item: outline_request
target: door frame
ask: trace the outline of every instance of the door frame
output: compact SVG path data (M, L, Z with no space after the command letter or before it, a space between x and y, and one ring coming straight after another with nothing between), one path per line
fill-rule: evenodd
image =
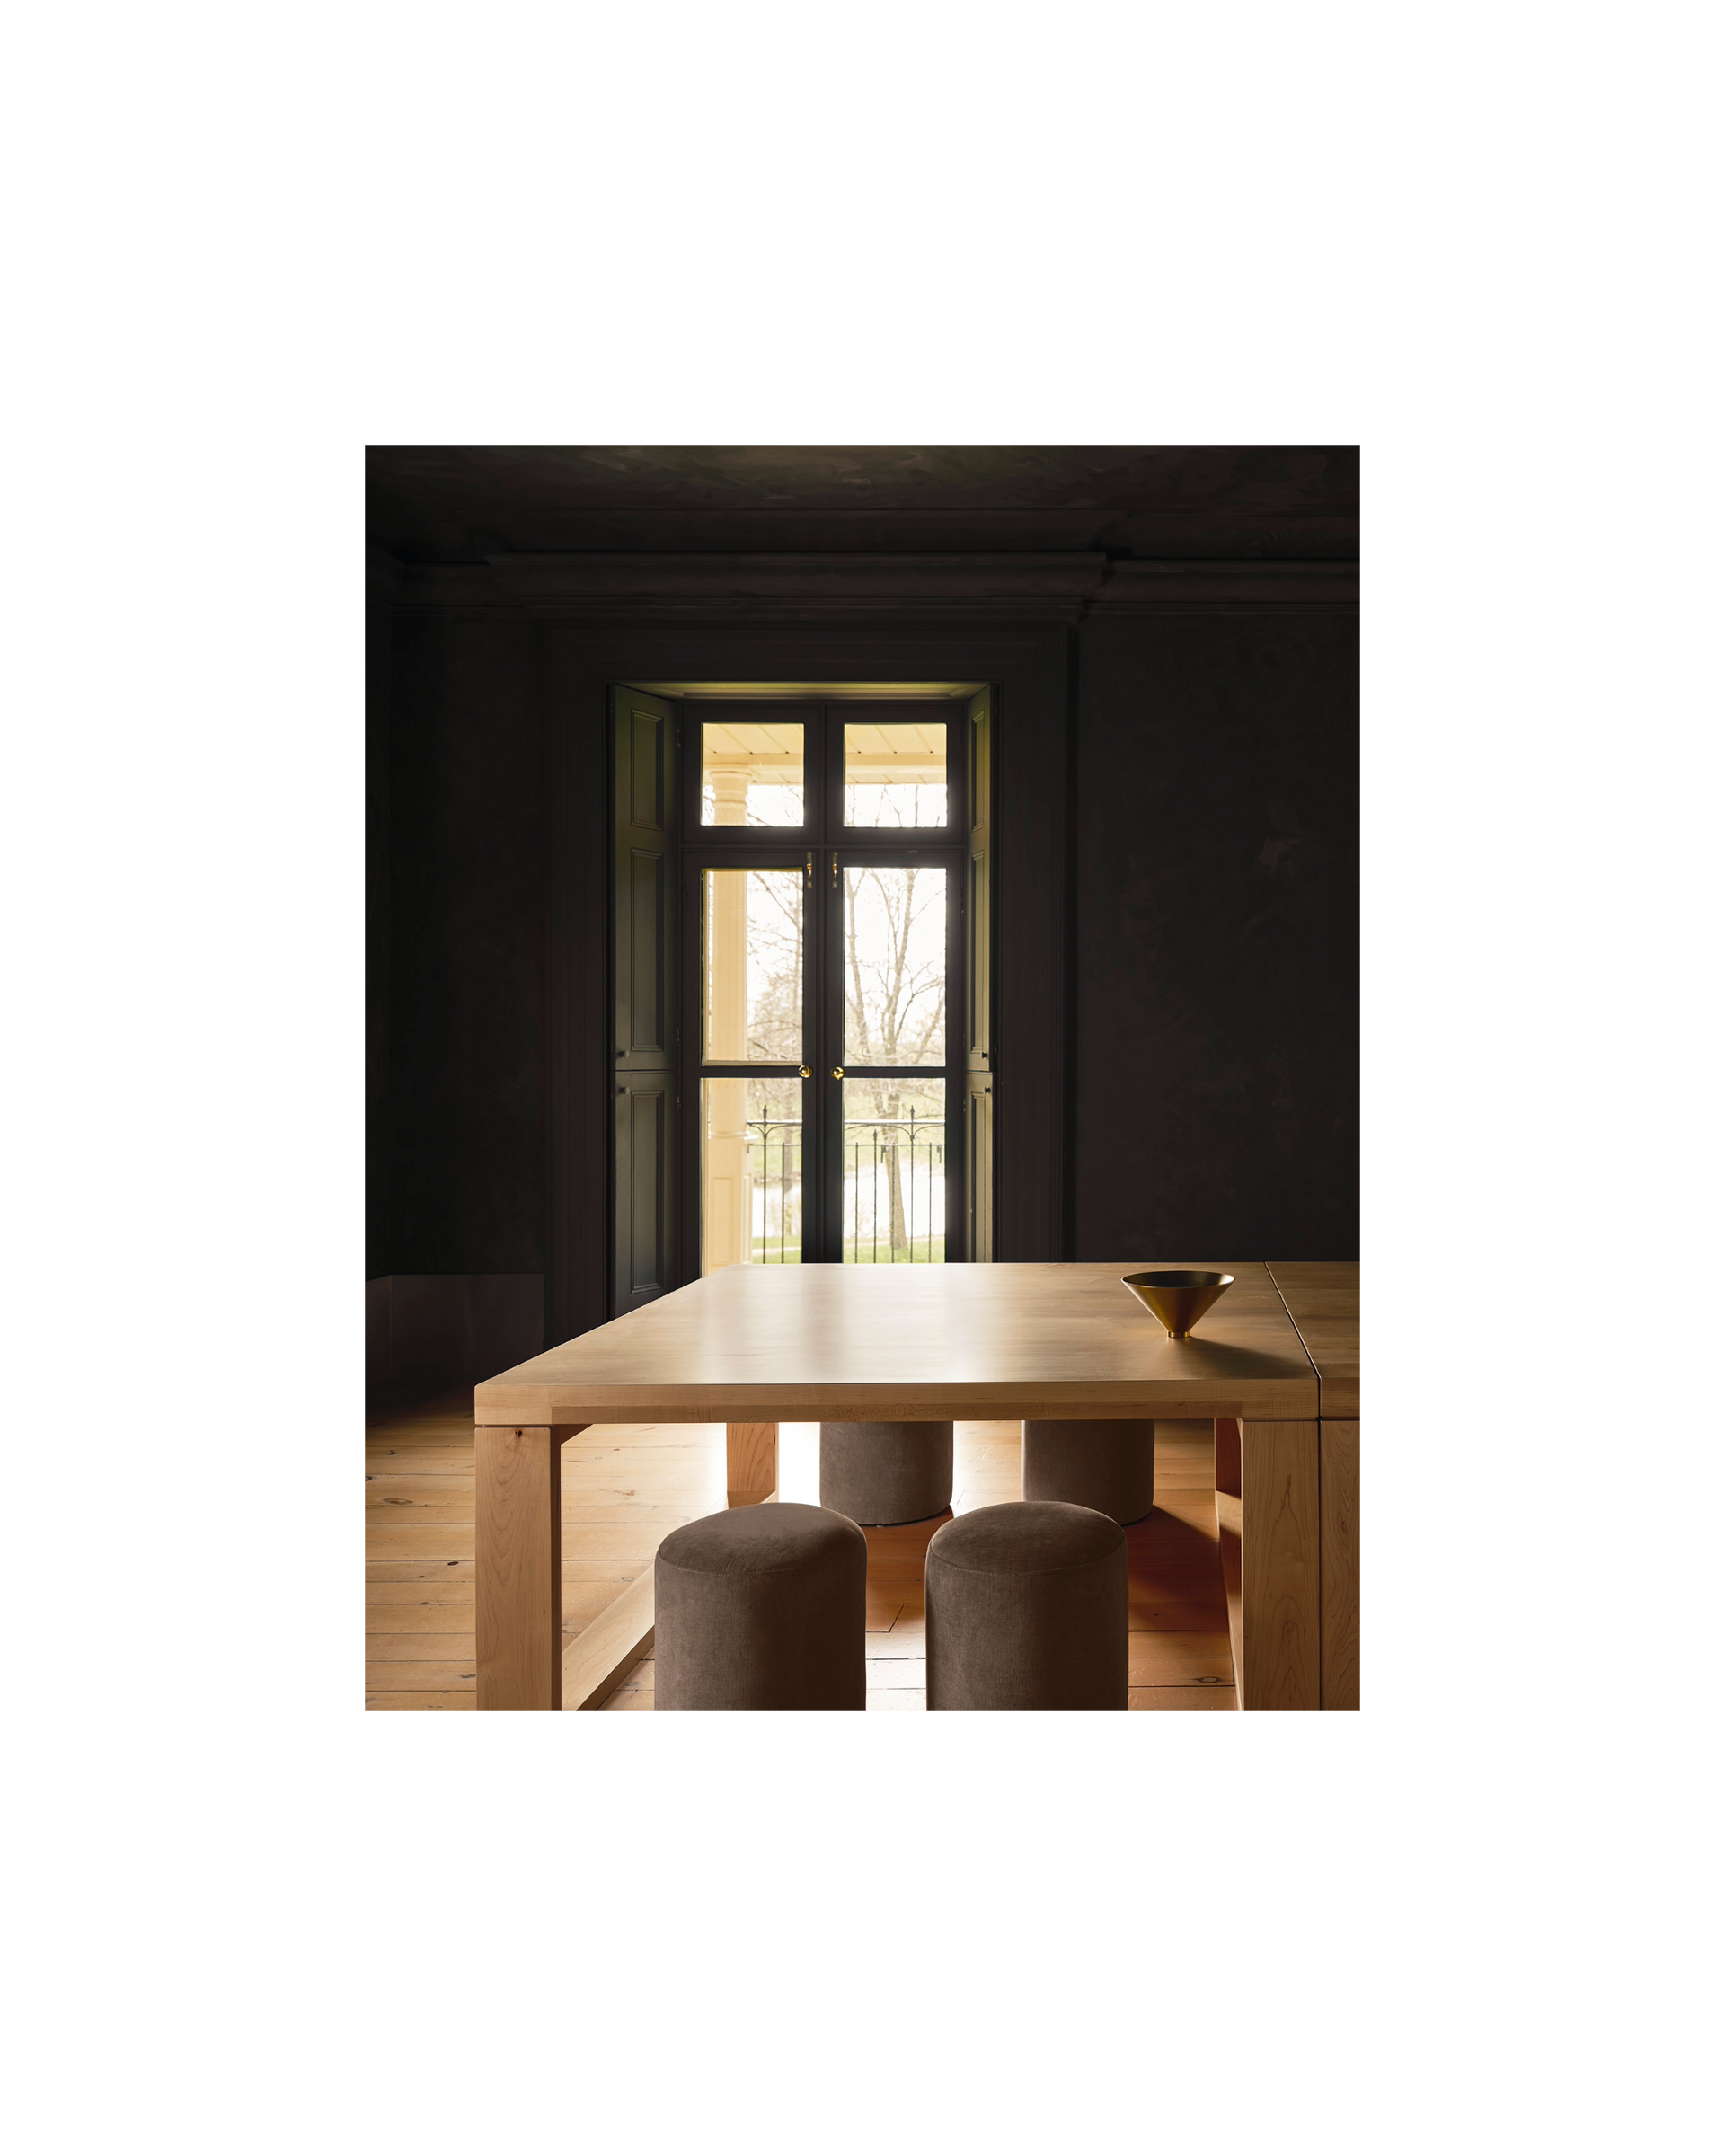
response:
M995 1158L1013 1163L994 1191L995 1256L1006 1261L1070 1256L1068 787L1074 606L1026 596L978 620L941 605L937 618L903 619L914 607L896 599L865 609L871 618L812 620L743 602L725 619L617 618L615 611L548 598L529 606L539 623L538 682L546 741L546 1344L554 1344L605 1322L610 1312L610 915L609 689L613 684L816 682L845 693L907 682L983 681L995 685L994 1069L999 1086ZM997 962L1002 947L1013 953L1009 972Z

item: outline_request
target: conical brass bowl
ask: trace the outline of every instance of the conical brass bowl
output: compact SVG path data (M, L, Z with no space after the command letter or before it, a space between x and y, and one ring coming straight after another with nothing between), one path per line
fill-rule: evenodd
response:
M1171 1339L1186 1339L1196 1323L1233 1284L1234 1276L1219 1272L1191 1270L1156 1270L1122 1276L1124 1286L1163 1323Z

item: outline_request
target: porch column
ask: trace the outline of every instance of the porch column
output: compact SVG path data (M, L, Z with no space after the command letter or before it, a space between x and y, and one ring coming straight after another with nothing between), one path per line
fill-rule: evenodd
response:
M748 1081L738 1079L704 1079L703 1157L702 1165L703 1273L752 1259L753 1192L748 1169L747 1116ZM747 878L741 871L724 871L711 878L708 926L707 1038L704 1053L708 1061L748 1060ZM714 785L715 823L736 827L746 822L748 769L709 767L703 775Z

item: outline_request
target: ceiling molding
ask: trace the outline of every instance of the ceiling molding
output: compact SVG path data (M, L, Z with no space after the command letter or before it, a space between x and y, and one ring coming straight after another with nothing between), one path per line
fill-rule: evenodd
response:
M1269 517L1207 510L1121 510L1111 508L974 509L964 508L721 510L716 508L589 510L550 509L458 523L446 517L429 525L397 517L374 502L374 539L404 560L451 564L481 562L493 555L670 554L1104 553L1116 560L1342 560L1358 552L1358 517L1308 508Z
M1113 562L1103 588L1090 603L1091 614L1133 615L1228 605L1350 605L1358 601L1358 564L1353 561L1133 561Z
M783 622L829 623L877 620L899 623L920 617L945 623L982 623L1004 620L1075 623L1084 617L1083 601L1032 598L953 599L919 597L755 598L644 597L527 602L524 610L536 616L608 622Z
M488 565L502 588L523 600L678 600L725 605L739 600L878 602L1081 601L1100 587L1108 569L1107 557L1100 553L629 554L607 553L511 555L491 556Z
M1358 605L1358 569L1354 561L1113 561L1098 552L1046 553L701 554L627 553L500 554L482 565L402 565L369 548L368 575L384 577L374 558L394 570L395 603L410 606L514 608L560 617L681 619L843 619L926 614L945 619L1017 617L1073 622L1091 616Z

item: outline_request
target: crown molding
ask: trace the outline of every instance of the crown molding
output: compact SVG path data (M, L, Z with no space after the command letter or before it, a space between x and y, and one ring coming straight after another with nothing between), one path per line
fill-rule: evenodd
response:
M464 608L516 607L554 617L683 619L845 619L925 614L980 620L1031 616L1059 623L1095 616L1357 605L1358 565L1347 561L1110 560L1101 553L672 554L668 553L497 554L482 564L404 566L380 556L395 576L393 595L399 605Z
M1136 615L1245 607L1255 611L1266 607L1358 605L1358 565L1356 561L1133 560L1111 562L1106 582L1088 605L1092 615Z
M501 588L526 603L615 606L616 603L646 601L655 606L732 607L739 602L801 607L812 604L874 612L904 607L1080 605L1103 581L1108 559L1100 553L880 553L867 554L632 554L505 555L491 557L488 564Z
M837 623L874 619L901 623L919 617L945 623L973 623L1033 619L1039 623L1075 623L1084 619L1084 603L1079 600L1013 598L977 599L932 599L927 597L801 599L776 597L710 599L644 597L528 603L523 610L535 617L602 622L721 622Z

